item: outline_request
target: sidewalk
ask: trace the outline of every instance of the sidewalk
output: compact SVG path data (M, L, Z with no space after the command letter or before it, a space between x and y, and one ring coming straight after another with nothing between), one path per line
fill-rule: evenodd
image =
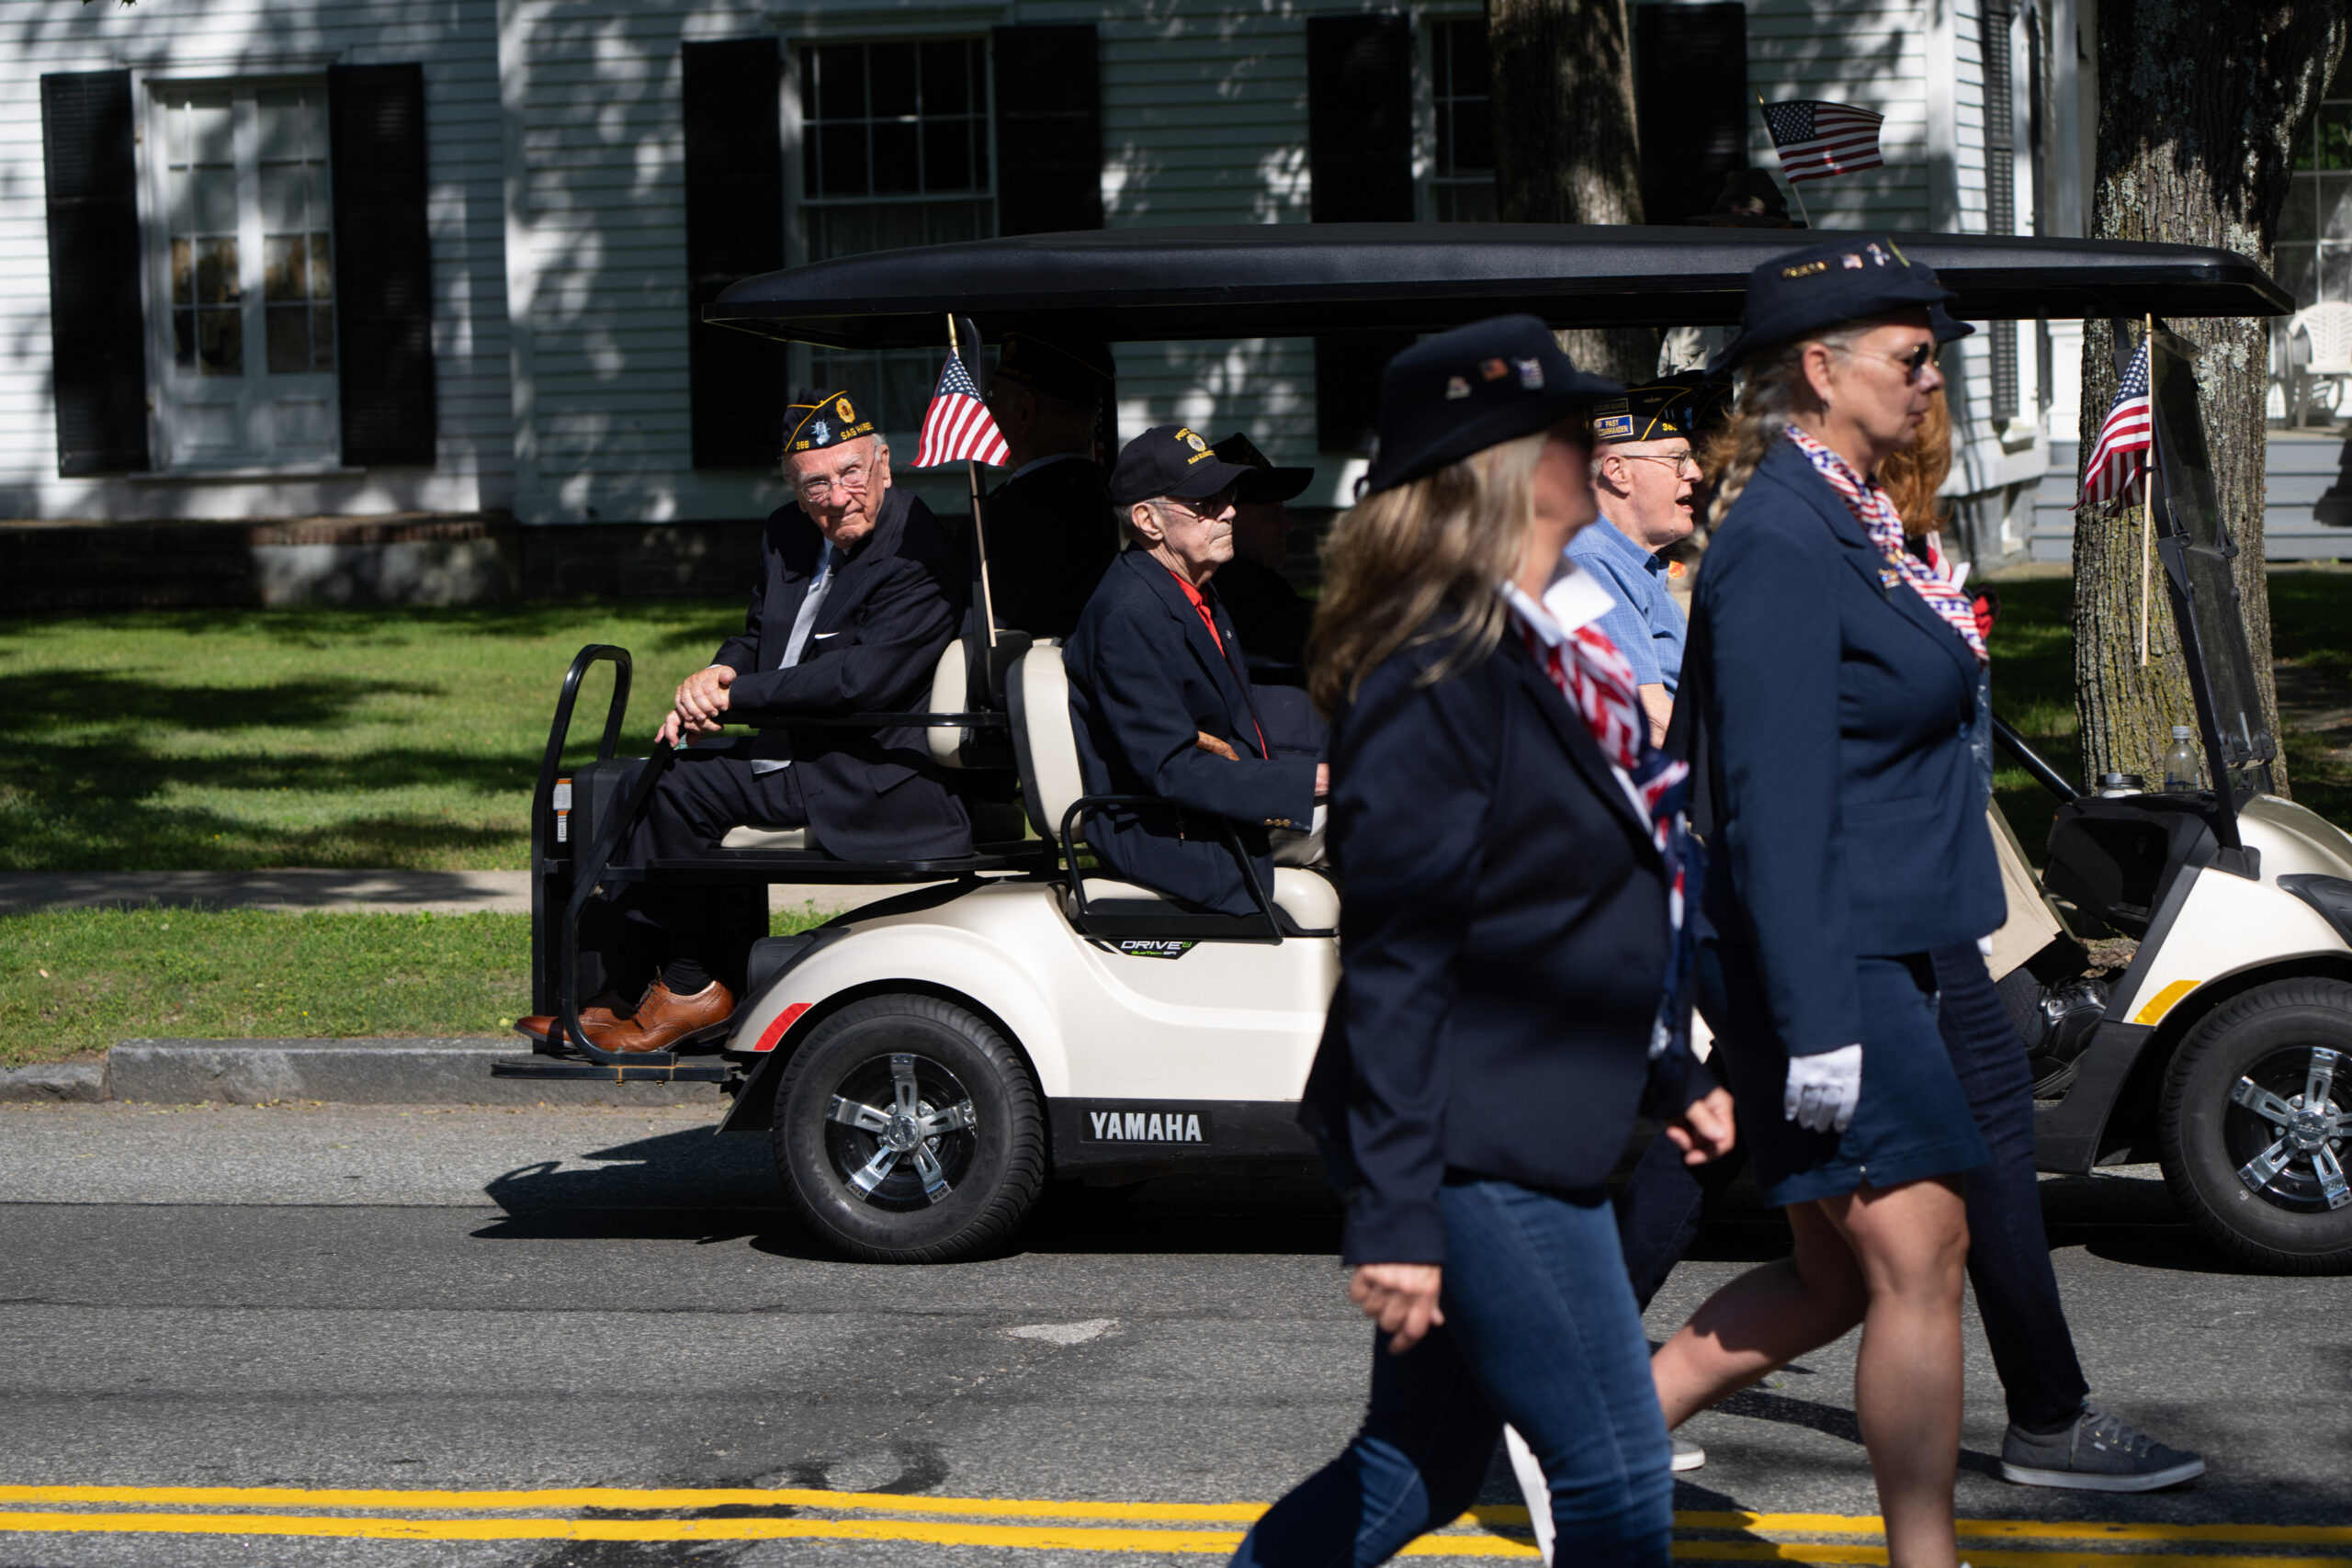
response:
M334 911L528 914L531 909L527 871L394 871L294 869L259 872L0 873L0 916L61 909L137 907L153 903L174 908L254 908L291 912ZM827 915L909 890L909 884L875 886L775 886L769 888L771 911L797 910L809 906Z

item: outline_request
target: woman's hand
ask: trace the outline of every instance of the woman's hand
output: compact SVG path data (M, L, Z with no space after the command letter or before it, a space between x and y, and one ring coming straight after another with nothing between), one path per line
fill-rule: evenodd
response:
M1687 1106L1681 1115L1668 1122L1665 1134L1685 1154L1686 1166L1698 1166L1728 1155L1736 1141L1733 1096L1720 1086Z
M1353 1271L1350 1288L1351 1299L1390 1337L1390 1353L1401 1354L1412 1348L1430 1328L1445 1322L1439 1303L1442 1267L1429 1264L1385 1263L1358 1265Z

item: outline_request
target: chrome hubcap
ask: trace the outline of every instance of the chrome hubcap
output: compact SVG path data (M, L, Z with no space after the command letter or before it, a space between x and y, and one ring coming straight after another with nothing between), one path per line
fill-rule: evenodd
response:
M2302 1212L2342 1209L2352 1202L2352 1190L2341 1162L2347 1116L2332 1098L2333 1080L2343 1057L2328 1047L2290 1047L2264 1059L2233 1086L2230 1097L2234 1108L2223 1131L2232 1157L2241 1160L2237 1176L2247 1188L2275 1206Z
M895 1053L856 1067L829 1101L827 1142L837 1173L851 1190L870 1206L899 1210L933 1205L949 1196L968 1170L976 1145L977 1119L971 1100L953 1075L934 1061L910 1053Z

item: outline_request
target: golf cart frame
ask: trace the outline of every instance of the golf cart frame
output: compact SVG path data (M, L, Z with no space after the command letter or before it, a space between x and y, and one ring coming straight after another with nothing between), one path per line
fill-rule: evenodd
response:
M1336 901L1285 886L1251 888L1260 913L1242 921L1179 909L1138 888L1086 891L1078 827L1085 809L1059 730L1035 710L1064 701L1057 649L1012 642L950 649L927 712L834 721L930 727L943 763L1013 765L1032 838L979 844L968 861L850 864L813 850L717 851L693 863L615 868L610 857L666 756L628 775L613 755L628 695L626 654L585 649L567 679L534 804L535 1001L579 1041L577 919L599 883L676 877L749 891L763 882L938 884L846 913L812 932L754 942L735 1029L718 1059L614 1057L585 1044L498 1069L619 1078L719 1078L736 1098L722 1132L773 1131L788 1184L823 1181L791 1166L785 1124L800 1058L834 1048L836 1025L889 994L931 998L982 1022L1045 1103L1041 1169L1108 1180L1179 1168L1293 1168L1311 1156L1293 1116L1336 964ZM2055 1172L2154 1155L2206 1234L2256 1265L2290 1270L2352 1268L2352 1200L2334 1155L2350 1122L2331 1096L2336 1050L2352 1051L2352 838L2268 792L2273 760L2229 567L2236 549L2217 507L2186 340L2164 327L2152 350L2159 474L2156 538L2214 790L2188 796L2088 797L2006 726L2000 739L2063 803L2051 841L2047 890L2142 943L2041 1104L2038 1161ZM1501 311L1530 310L1557 328L1736 323L1751 268L1821 235L1734 230L1395 224L1125 230L999 239L820 262L739 282L704 309L707 321L786 341L852 350L943 345L951 315L969 347L1013 330L1083 332L1111 342L1440 331ZM2216 249L2118 242L1897 233L1904 254L1936 268L1962 319L2249 317L2286 314L2290 298L2252 262ZM1057 987L1094 986L1060 952L1069 942L1132 957L1221 950L1219 980L1194 960L1199 991L1281 997L1245 1013L1268 1028L1260 1055L1191 1070L1180 1091L1122 1098L1090 1077L1089 1053L1116 1053L1119 1030L1145 1030L1165 1056L1202 1057L1235 1018L1164 987L1134 1011L1093 1014ZM1106 1146L1100 1119L1176 1103L1214 1108L1215 1148ZM581 675L607 659L620 667L598 760L564 785L559 761ZM860 1109L873 1138L893 1115L916 1163L972 1109L934 1106L931 1084L899 1079L897 1111ZM862 1257L944 1258L976 1245L842 1229L808 1191L795 1192L820 1228ZM2033 980L2064 983L2084 952L2070 937L2036 957ZM2286 1041L2263 1055L2246 1031ZM1122 1082L1160 1081L1131 1063ZM571 842L556 824L586 814Z

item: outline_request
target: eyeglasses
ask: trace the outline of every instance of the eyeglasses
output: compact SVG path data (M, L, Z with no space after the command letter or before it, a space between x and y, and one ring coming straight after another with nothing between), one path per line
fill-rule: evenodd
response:
M868 474L864 465L853 464L843 468L829 477L821 476L797 481L796 488L800 499L812 503L824 502L837 488L844 496L863 492L866 488Z
M1663 455L1623 453L1603 454L1621 457L1624 459L1665 464L1673 468L1679 475L1684 472L1696 476L1703 474L1703 468L1694 454L1688 452L1671 456Z
M1158 504L1200 522L1215 524L1224 521L1223 513L1232 509L1236 503L1236 491L1229 489L1193 502L1185 502L1170 498L1160 498Z
M1916 383L1921 373L1934 359L1938 345L1932 342L1917 344L1910 353L1899 355L1843 347L1838 352L1883 359L1904 368L1905 384Z

